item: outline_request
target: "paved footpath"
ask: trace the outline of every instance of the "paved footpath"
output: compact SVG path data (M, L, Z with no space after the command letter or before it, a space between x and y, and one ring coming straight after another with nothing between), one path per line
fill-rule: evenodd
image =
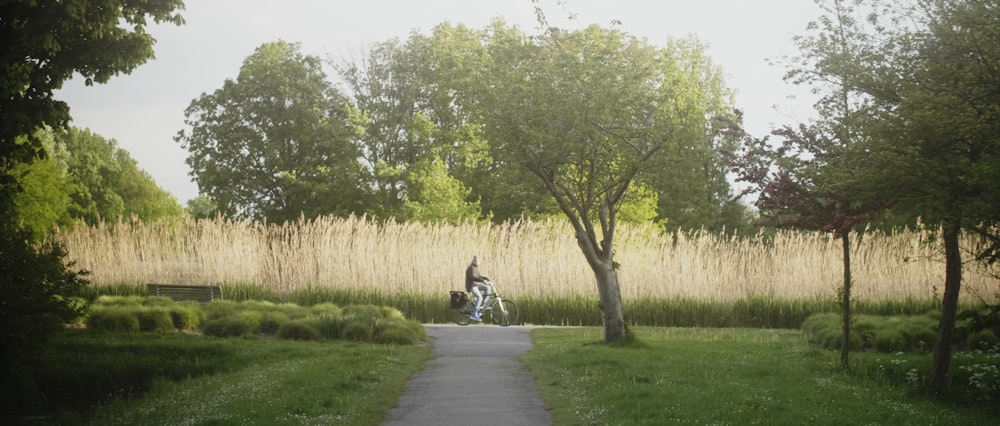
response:
M551 418L536 389L534 379L517 358L531 349L532 343L528 334L531 328L523 326L501 327L493 325L426 325L434 358L428 361L426 368L411 379L398 405L390 414L382 426L501 425L532 426L537 425L551 425Z

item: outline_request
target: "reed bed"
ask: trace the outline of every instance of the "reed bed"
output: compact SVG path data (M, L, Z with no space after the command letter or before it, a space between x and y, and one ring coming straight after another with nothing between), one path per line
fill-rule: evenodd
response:
M122 222L78 227L56 233L54 238L65 246L76 267L91 271L90 281L97 286L149 283L180 284L255 284L278 294L317 288L438 295L464 287L464 271L473 255L480 255L482 273L496 280L501 291L515 298L596 297L595 280L580 251L570 227L562 221L520 221L501 224L468 223L461 225L377 222L364 217L314 219L282 224L217 219L167 223ZM620 226L615 247L623 298L627 302L648 299L675 299L724 302L763 297L798 300L835 297L842 282L841 241L829 234L782 231L772 235L735 236L698 231L664 234L652 226ZM910 231L894 233L868 232L852 235L853 293L857 300L931 300L939 298L945 281L942 249L934 231ZM998 273L968 262L964 271L963 302L974 304L997 301ZM971 249L973 242L967 238L964 244Z

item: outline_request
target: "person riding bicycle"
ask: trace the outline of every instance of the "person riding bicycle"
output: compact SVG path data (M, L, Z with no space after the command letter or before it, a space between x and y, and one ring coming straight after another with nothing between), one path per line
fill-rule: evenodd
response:
M479 271L479 265L478 256L474 256L471 263L466 270L466 292L473 292L475 303L475 308L470 318L475 321L482 321L479 313L486 296L488 295L489 289L484 283L490 281L488 277L482 276Z

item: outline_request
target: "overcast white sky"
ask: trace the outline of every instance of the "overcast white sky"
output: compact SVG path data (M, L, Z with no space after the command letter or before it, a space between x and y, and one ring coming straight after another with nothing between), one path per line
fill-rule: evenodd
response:
M116 140L160 186L174 194L182 204L199 194L185 163L187 153L172 139L184 126L184 108L202 93L218 90L226 79L235 79L243 62L261 44L279 39L301 43L303 53L326 58L358 57L368 45L395 37L404 38L413 31L424 32L445 21L481 28L498 16L532 34L537 26L531 0L188 0L183 14L187 24L152 27L157 57L130 74L113 78L108 84L85 87L80 77L70 81L55 96L69 103L74 126L87 128L103 137ZM566 0L561 7L553 0L541 0L550 24L569 29L595 24L609 26L613 20L621 21L620 29L660 46L669 38L694 35L710 45L710 56L726 73L728 86L736 90L737 106L745 111L746 126L754 135L764 135L774 124L792 124L813 117L809 90L782 82L783 68L768 65L767 60L797 53L790 40L820 15L814 0ZM572 22L565 19L570 12L577 16Z

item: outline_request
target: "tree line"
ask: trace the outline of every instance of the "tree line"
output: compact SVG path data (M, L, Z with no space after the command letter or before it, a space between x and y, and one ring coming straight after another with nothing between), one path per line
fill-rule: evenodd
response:
M606 49L623 60L641 59L657 69L634 95L649 97L647 105L616 92L597 93L599 80L625 69L609 70L610 58L580 57L531 71L549 75L557 69L567 74L560 87L540 87L551 83L505 72L513 61L535 64L532 55L553 54L546 38L529 35L498 20L483 30L443 23L427 34L413 33L406 40L392 39L372 45L361 61L328 61L337 75L327 76L322 58L302 53L298 44L281 41L266 43L246 58L235 79L226 79L221 88L194 99L186 110L186 127L174 138L189 152L187 163L206 203L225 216L280 222L305 216L362 214L379 219L459 222L469 220L505 220L562 214L542 182L520 165L527 153L507 151L508 146L540 143L516 134L489 134L492 130L532 113L530 127L547 120L548 125L562 125L557 138L594 141L593 131L625 140L638 139L643 123L625 120L689 120L671 136L669 160L649 164L623 194L620 220L661 223L666 228L746 229L750 224L749 211L730 190L725 152L736 148L736 141L712 129L733 111L731 90L725 87L721 72L707 56L704 45L693 39L673 40L667 47L643 46L645 58L615 49L633 49L639 42L625 33L594 27L557 36L582 55L590 48ZM699 85L666 96L671 79ZM615 121L616 128L596 129L588 122ZM582 112L580 102L591 102L590 117L571 116ZM664 132L662 123L652 123L646 128ZM492 89L512 91L503 95L487 92ZM655 117L658 108L673 116ZM572 82L582 74L592 80ZM646 134L650 140L662 135Z
M35 132L47 155L32 162L14 165L11 172L23 188L14 195L15 210L18 216L17 220L39 237L51 232L54 226L66 228L78 223L93 225L101 221L114 222L134 219L148 221L181 219L184 214L183 208L173 195L159 187L147 173L142 170L128 152L117 146L116 141L106 139L89 131L73 127L58 130L47 127Z

